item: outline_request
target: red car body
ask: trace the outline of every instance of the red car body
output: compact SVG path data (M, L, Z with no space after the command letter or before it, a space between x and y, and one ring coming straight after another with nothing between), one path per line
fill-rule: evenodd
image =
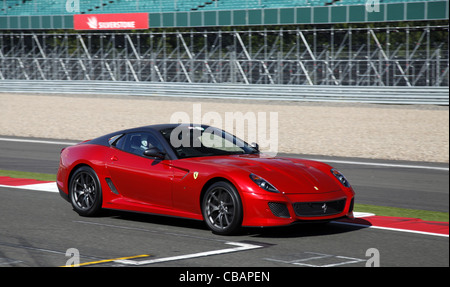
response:
M94 171L99 183L101 192L100 208L132 211L188 218L205 221L205 213L202 213L202 201L208 188L218 182L225 182L236 189L241 205L241 212L239 226L259 227L288 225L295 222L312 221L328 221L343 217L353 217L354 191L342 175L327 164L315 161L290 158L272 158L256 153L220 155L180 158L160 133L163 129L177 125L157 125L117 132L96 139L65 148L61 152L57 183L60 193L66 200L70 201L70 187L75 173L82 167L88 167ZM115 146L116 141L127 134L146 132L153 134L163 145L161 149L165 149L165 156L159 158L137 155L126 151ZM266 182L276 189L271 191L261 188L260 182ZM86 184L79 184L83 194L87 194ZM254 175L261 180L256 182Z

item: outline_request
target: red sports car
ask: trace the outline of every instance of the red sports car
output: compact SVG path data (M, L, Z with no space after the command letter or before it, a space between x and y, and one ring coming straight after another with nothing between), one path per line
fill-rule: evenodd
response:
M225 131L205 125L163 124L123 130L65 148L61 152L57 183L61 196L72 204L75 211L83 216L91 216L103 209L113 209L181 217L205 221L208 227L217 234L231 234L243 226L255 227L288 225L292 223L310 221L319 222L332 220L343 217L353 217L354 192L348 181L339 171L324 163L294 158L268 157L260 153L256 144L252 146Z

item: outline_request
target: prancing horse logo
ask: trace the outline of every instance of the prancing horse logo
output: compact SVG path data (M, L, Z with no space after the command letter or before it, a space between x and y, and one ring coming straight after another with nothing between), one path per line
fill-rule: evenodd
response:
M325 202L321 207L323 211L323 213L326 213L327 208L327 204Z

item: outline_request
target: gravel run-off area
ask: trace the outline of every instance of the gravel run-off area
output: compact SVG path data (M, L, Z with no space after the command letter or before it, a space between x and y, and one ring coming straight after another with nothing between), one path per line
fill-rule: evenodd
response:
M0 136L12 136L77 140L89 139L121 129L168 122L176 120L208 124L234 132L247 141L255 139L260 142L263 151L267 150L288 153L350 157L449 163L449 106L356 104L346 103L322 103L233 100L207 100L148 97L94 95L72 95L14 94L0 91Z

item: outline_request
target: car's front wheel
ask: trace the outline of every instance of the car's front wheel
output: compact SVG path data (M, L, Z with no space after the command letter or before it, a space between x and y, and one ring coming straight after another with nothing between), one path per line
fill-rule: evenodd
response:
M93 216L99 213L101 209L102 201L102 195L101 188L98 177L93 169L86 166L84 166L77 169L73 175L69 185L69 195L70 201L75 211L79 214L83 216Z
M202 205L202 210L203 216L207 225L214 233L222 235L229 235L237 232L241 226L243 215L243 210L241 200L239 194L234 186L227 182L218 182L211 185L207 190L203 198Z

